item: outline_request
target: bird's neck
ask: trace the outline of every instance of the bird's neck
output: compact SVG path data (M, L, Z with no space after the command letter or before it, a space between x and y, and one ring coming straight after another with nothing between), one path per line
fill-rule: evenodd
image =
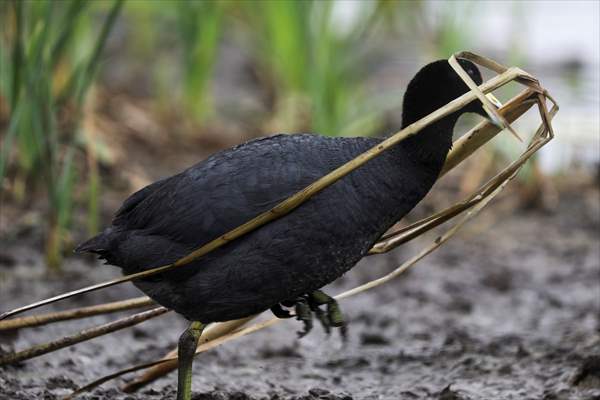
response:
M405 154L407 154L418 163L428 167L437 177L445 161L448 152L452 146L452 133L458 117L454 115L449 115L436 122L425 127L414 135L402 141L401 146ZM405 114L403 119L402 130L416 121L421 117L413 117Z

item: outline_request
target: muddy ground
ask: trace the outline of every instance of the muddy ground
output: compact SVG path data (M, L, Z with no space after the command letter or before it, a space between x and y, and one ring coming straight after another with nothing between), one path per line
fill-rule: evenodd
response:
M445 399L600 399L600 204L597 190L588 194L563 196L554 212L516 211L497 202L449 243L395 281L364 294L343 301L341 305L350 323L348 343L344 344L336 334L327 337L319 327L301 341L295 338L299 323L288 320L259 333L244 337L202 355L195 364L193 387L196 399ZM171 313L132 328L14 366L0 367L0 399L56 399L76 387L113 370L158 357L174 347L186 321ZM3 245L0 260L0 303L3 310L119 275L117 270L86 259L72 257L67 263L63 277L45 275L38 250L15 238ZM327 290L334 294L391 270L425 244L422 240L386 255L367 258ZM90 321L61 323L0 336L2 351L21 349L88 326ZM134 394L124 394L117 389L120 382L110 382L81 399L174 399L175 374L171 374ZM130 284L66 301L45 310L77 306L140 295ZM114 316L93 318L94 324L111 320Z

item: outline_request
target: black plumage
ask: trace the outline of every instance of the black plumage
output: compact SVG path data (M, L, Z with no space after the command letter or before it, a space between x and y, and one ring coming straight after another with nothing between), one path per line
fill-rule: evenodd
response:
M282 302L316 290L336 279L358 262L381 235L415 206L429 191L439 174L452 143L452 131L458 117L465 112L485 114L479 103L474 101L463 109L429 126L417 135L407 139L324 190L290 213L216 250L184 267L145 279L135 280L134 284L160 304L175 310L190 320L205 323L241 318L266 310ZM176 175L153 183L129 197L117 212L111 226L102 233L79 246L78 251L96 253L128 274L171 263L270 208L334 169L381 142L378 138L334 138L308 134L274 136L251 141L220 152ZM467 87L446 61L442 59L423 68L408 85L403 104L403 126L409 125L467 91ZM463 67L477 84L481 83L480 72L471 62L459 60Z

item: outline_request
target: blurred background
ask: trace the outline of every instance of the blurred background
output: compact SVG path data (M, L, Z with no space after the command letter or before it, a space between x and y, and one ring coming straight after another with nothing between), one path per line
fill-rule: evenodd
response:
M537 180L580 172L597 175L599 156L599 8L597 1L467 2L374 0L370 1L153 1L148 0L3 1L0 7L2 30L0 60L0 129L1 133L0 172L2 211L0 234L6 241L27 231L43 242L49 267L59 268L63 254L72 247L73 241L98 231L124 196L155 180L183 169L216 150L275 132L315 132L331 136L386 135L399 130L403 89L421 65L464 49L487 55L507 65L517 65L539 77L563 107L554 124L559 138L540 154L534 173ZM502 136L491 147L496 161L516 156L519 146ZM519 129L530 132L538 122L534 112L518 124ZM478 182L462 182L463 187L475 187ZM486 156L483 168L493 162ZM507 88L505 97L517 93Z
M256 137L277 133L312 132L333 136L386 136L400 130L403 89L422 65L466 49L535 74L562 107L553 122L557 137L530 161L506 190L453 240L396 281L341 304L350 322L350 344L342 348L318 331L294 343L296 324L287 323L212 351L194 379L194 390L212 391L201 399L347 399L353 397L325 393L343 389L360 399L432 398L455 399L531 398L567 399L600 397L600 1L535 1L255 0L3 0L0 9L0 311L119 276L117 268L101 268L94 258L72 255L73 246L103 228L126 197L154 180L172 175L220 150ZM162 356L174 346L186 322L172 313L139 326L14 366L0 367L0 399L59 398L71 389L116 369ZM501 134L444 178L403 223L411 222L463 199L524 149L509 135ZM436 237L428 235L385 255L367 258L327 290L331 295L387 273ZM92 324L89 319L0 334L0 355L59 337ZM141 295L128 283L54 304L49 310L77 307ZM139 397L125 395L109 385L93 393L97 399L172 399L174 377L169 375ZM531 110L514 124L518 132L529 138L540 122L537 110ZM479 117L464 115L456 130L457 137L475 124ZM521 89L513 83L495 93L504 102ZM94 316L93 324L113 321L116 315Z

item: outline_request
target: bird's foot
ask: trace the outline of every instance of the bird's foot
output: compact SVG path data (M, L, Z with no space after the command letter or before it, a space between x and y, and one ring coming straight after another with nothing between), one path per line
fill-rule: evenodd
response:
M331 328L338 328L343 339L347 340L347 328L341 308L336 300L320 290L316 290L308 295L308 301L311 308L321 323L323 327L328 334L331 332ZM326 311L321 310L320 306L326 305Z
M303 322L303 329L297 332L299 338L301 338L308 334L313 328L313 318L312 311L305 297L302 297L296 300L295 309L296 319Z
M313 327L313 316L315 316L323 327L327 334L330 334L332 328L340 328L340 333L345 341L347 334L346 325L341 310L337 301L323 292L319 290L299 297L293 300L285 301L271 308L275 316L279 318L291 318L293 315L282 307L294 307L296 319L303 322L303 330L298 332L298 337L301 338L310 332ZM326 304L326 311L320 307Z

